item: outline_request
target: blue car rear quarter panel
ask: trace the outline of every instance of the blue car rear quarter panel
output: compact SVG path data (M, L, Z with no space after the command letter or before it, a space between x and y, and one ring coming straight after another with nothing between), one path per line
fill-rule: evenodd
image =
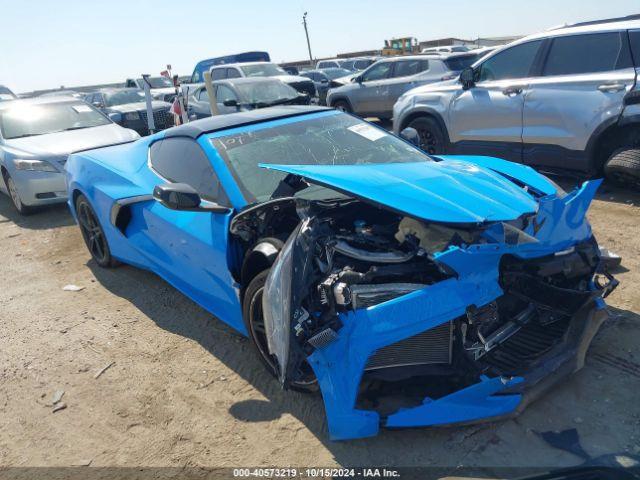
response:
M319 381L325 405L331 438L337 440L376 435L381 424L388 427L401 427L451 424L501 416L514 412L521 401L521 394L493 395L522 382L520 377L505 379L484 377L476 384L436 400L425 398L421 406L401 410L381 420L376 412L355 409L358 388L367 359L378 349L457 318L464 313L469 305L483 306L501 296L503 292L499 284L499 263L502 256L508 254L523 258L534 258L549 255L588 239L593 235L584 216L601 181L585 182L582 187L562 198L552 195L541 198L536 223L541 226L536 234L530 225L525 232L535 237L539 242L518 245L496 244L472 245L466 248L452 247L435 255L436 260L454 269L458 275L420 290L372 307L341 314L343 326L339 331L339 338L327 346L314 351L309 361ZM599 302L600 309L605 303Z

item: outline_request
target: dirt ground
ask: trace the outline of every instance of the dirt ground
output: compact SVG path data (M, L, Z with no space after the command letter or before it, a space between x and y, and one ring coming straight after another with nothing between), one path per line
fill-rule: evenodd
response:
M0 196L0 466L62 466L90 464L94 466L332 466L336 465L445 466L454 474L457 466L566 466L581 463L578 457L546 445L534 432L577 427L584 449L593 457L623 453L640 456L640 215L640 195L604 186L589 215L600 243L623 256L623 267L615 273L622 284L609 299L611 317L594 341L584 369L536 403L517 419L463 428L382 431L376 438L347 442L329 442L321 398L282 391L277 382L265 374L248 343L155 275L126 266L106 271L94 265L65 206L50 208L30 217L18 218L5 196ZM65 409L53 412L53 396L63 389ZM78 292L62 290L69 283L84 288ZM95 374L109 366L97 379Z

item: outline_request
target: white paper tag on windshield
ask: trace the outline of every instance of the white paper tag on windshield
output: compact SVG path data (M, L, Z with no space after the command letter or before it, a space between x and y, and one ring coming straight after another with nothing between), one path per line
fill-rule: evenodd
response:
M360 123L347 128L349 130L370 140L375 141L385 136L384 132L366 123Z
M74 105L72 108L78 113L85 113L90 112L93 110L87 105Z

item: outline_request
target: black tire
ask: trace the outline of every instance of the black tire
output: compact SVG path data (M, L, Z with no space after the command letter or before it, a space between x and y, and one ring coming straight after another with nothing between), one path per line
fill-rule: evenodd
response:
M640 189L640 148L627 148L616 151L610 158L605 165L604 169L606 177L611 180L622 185L629 186Z
M334 102L333 101L332 107L338 110L348 113L352 113L352 109L350 105L347 101L343 100L338 100Z
M25 205L20 198L20 197L14 182L8 172L3 171L3 177L11 202L15 209L20 215L25 216L31 215L33 213L38 209L35 207Z
M277 361L275 357L269 353L262 311L262 295L268 274L270 270L264 270L255 276L250 282L245 291L243 299L243 320L247 331L249 335L249 339L261 362L272 376L277 377ZM319 387L310 366L305 364L305 374L309 380L301 382L294 382L289 386L293 390L308 393L317 392Z
M95 212L91 206L87 198L82 194L77 197L75 202L76 214L83 239L94 260L100 267L107 268L113 268L121 264L112 257L107 238Z
M436 120L430 117L418 117L405 126L413 128L417 131L420 138L420 143L419 147L425 152L431 155L444 154L445 152L445 135L442 129Z

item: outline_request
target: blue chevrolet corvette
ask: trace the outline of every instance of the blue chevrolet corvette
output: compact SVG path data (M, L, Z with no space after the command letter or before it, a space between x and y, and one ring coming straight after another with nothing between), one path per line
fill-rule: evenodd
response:
M238 332L248 336L265 367L285 388L322 392L331 439L347 439L375 435L381 426L390 428L468 423L514 415L552 386L583 366L587 348L606 315L604 299L617 284L601 267L599 251L585 214L600 182L591 180L569 193L528 167L489 157L428 156L407 141L348 114L323 108L284 106L214 117L176 127L134 142L70 155L66 165L69 204L94 261L105 268L122 262L153 271Z

